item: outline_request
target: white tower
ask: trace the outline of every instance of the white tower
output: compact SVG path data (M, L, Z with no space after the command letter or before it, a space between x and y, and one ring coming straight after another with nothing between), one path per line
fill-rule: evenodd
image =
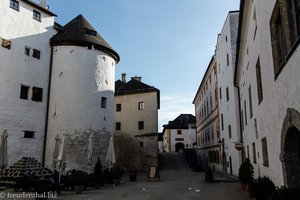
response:
M50 43L53 49L53 55L50 100L49 108L46 153L46 166L50 167L52 162L52 158L55 141L55 137L57 133L62 134L63 130L67 129L71 137L69 142L67 156L67 168L71 169L74 168L85 170L87 169L87 146L90 133L94 133L94 141L93 141L95 160L99 156L103 158L106 154L109 139L114 129L114 87L115 65L119 60L119 56L88 22L81 14L63 27L61 31L52 38Z

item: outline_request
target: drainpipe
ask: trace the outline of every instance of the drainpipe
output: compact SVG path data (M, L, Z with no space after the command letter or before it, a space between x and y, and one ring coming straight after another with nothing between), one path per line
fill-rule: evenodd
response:
M51 81L52 73L53 57L53 47L51 47L50 63L49 74L48 91L47 103L46 112L45 130L44 137L43 154L42 160L42 164L44 167L45 163L46 150L47 138L48 122L49 109L50 99L50 95Z
M240 132L240 142L243 143L243 134L242 125L241 114L241 110L240 95L240 90L239 86L235 85L233 85L237 88L238 92L238 103L239 107L238 105L239 111L239 116ZM241 150L242 154L242 162L244 162L244 157L245 151L244 153L244 148Z

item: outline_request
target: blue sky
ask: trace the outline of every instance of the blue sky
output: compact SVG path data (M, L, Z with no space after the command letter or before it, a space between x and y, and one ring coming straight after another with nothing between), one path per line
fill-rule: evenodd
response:
M214 52L217 38L217 34L221 32L222 27L229 11L235 10L239 10L239 0L122 0L48 0L47 3L50 7L51 11L58 15L56 22L64 25L81 13L122 58L116 68L116 80L120 78L124 71L127 75L127 80L131 77L136 75L141 76L144 83L154 86L161 90L161 108L159 112L159 130L162 131L162 125L175 118L182 113L189 113L194 115L194 106L192 102L207 66Z

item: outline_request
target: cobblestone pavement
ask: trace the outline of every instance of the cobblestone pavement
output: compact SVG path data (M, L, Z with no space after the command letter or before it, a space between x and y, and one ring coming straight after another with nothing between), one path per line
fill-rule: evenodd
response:
M77 194L73 191L65 192L67 191L62 191L63 194L54 199L79 200L137 200L188 200L192 199L211 200L242 200L249 199L246 192L241 190L238 182L231 179L220 174L215 174L215 176L218 181L214 183L206 183L204 179L205 175L203 172L195 172L191 171L184 161L184 158L179 154L174 154L166 153L163 157L163 165L160 174L161 181L157 182L147 182L146 179L147 174L143 173L138 173L138 178L136 182L130 182L127 175L125 174L120 185L116 186L105 186L98 190L89 188L81 194Z

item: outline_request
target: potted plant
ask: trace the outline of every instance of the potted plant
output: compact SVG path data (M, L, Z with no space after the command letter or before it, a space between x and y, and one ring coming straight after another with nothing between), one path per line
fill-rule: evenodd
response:
M253 181L254 168L250 162L249 158L246 158L244 162L241 165L239 169L239 179L241 183L241 186L242 190L246 190L248 185Z
M95 166L94 171L94 180L95 188L98 189L99 189L101 185L102 185L104 180L104 176L102 168L102 166L99 156Z

